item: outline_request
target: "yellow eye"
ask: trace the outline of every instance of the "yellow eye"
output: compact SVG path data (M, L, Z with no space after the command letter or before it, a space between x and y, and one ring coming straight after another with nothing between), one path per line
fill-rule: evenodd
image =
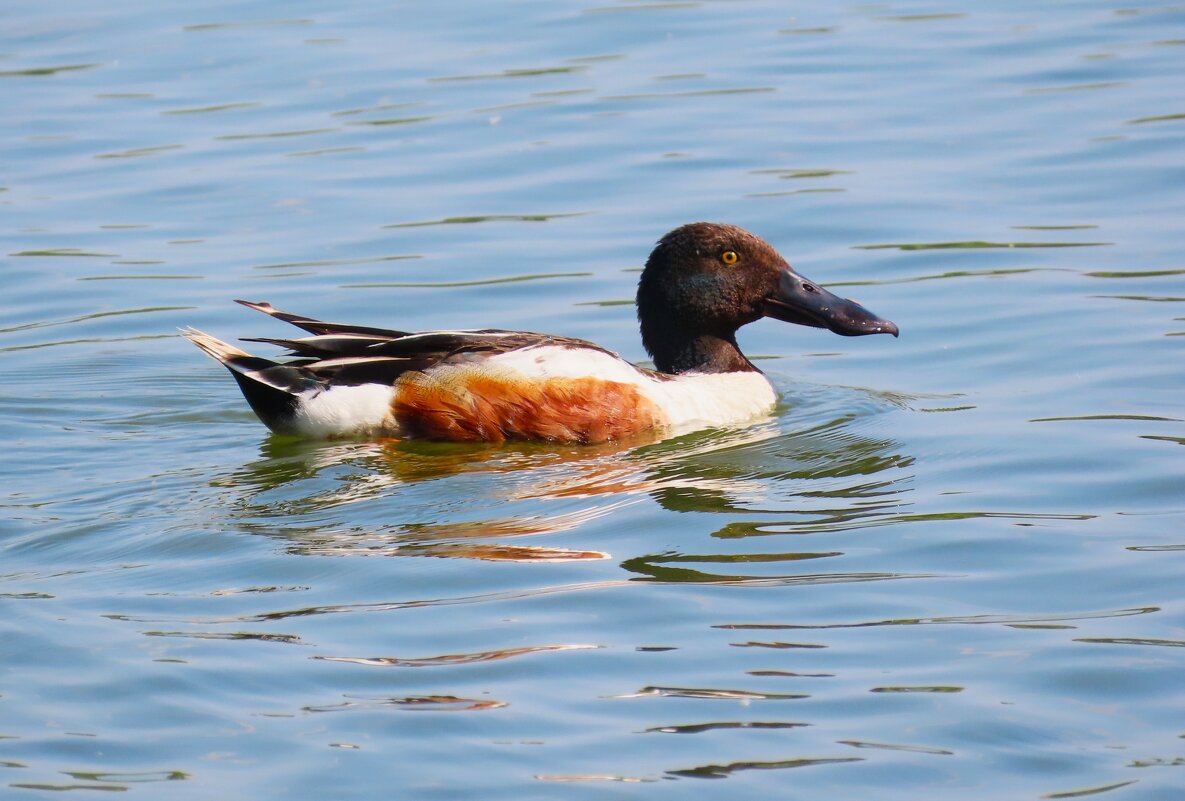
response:
M735 251L729 250L722 253L721 258L722 262L728 265L733 265L738 261L739 257Z

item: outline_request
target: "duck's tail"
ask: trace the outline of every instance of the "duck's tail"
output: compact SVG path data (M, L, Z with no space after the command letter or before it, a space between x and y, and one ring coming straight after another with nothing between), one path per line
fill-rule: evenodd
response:
M239 370L233 365L244 360L267 361L250 355L246 352L215 337L192 327L187 327L180 330L182 334L205 353L225 365L234 372ZM267 364L275 364L273 361Z
M213 336L188 326L180 332L201 350L221 363L231 372L252 409L267 426L279 434L291 429L302 394L321 389L323 384L296 366L285 365L260 357L254 356Z

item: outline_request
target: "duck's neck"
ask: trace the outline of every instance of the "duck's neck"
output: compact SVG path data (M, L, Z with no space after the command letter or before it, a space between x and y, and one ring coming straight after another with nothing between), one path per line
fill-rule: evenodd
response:
M672 374L705 373L758 372L757 368L742 354L735 340L735 333L727 334L692 333L675 329L642 325L643 344L651 355L658 371Z

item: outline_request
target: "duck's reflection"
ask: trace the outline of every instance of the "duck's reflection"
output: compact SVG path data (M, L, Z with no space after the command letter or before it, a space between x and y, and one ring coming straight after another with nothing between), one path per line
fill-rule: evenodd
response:
M832 531L875 524L907 503L912 461L895 441L863 432L872 414L846 414L808 421L772 418L746 428L703 431L676 437L587 446L524 444L493 446L396 441L332 443L309 443L273 437L262 443L261 458L223 480L242 491L238 524L246 529L285 540L292 553L344 556L426 556L526 562L598 560L613 557L596 538L577 547L521 542L523 538L600 529L625 507L653 501L672 512L729 514L712 535L722 540ZM802 548L791 552L739 553L730 545L719 553L694 554L670 552L623 557L622 566L643 581L743 583L810 579L765 572L788 564L843 555L834 549Z

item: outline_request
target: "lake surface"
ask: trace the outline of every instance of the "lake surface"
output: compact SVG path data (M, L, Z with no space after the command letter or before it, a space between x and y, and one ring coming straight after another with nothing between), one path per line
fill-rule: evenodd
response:
M0 360L6 387L0 395L0 798L43 799L115 790L139 798L823 799L1185 799L1185 6L1174 4L655 2L353 3L334 9L306 2L13 3L0 26L0 256ZM287 327L229 302L244 297L318 317L405 329L505 327L582 336L641 361L632 298L639 268L657 237L698 218L737 223L771 240L800 271L899 323L902 336L852 339L766 320L744 329L740 341L782 393L776 413L749 426L631 445L485 447L386 442L300 443L268 435L225 372L175 333L189 324L223 337L286 335Z

